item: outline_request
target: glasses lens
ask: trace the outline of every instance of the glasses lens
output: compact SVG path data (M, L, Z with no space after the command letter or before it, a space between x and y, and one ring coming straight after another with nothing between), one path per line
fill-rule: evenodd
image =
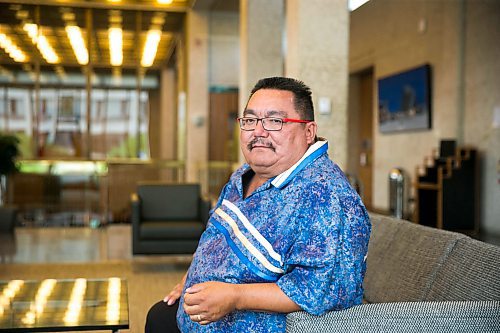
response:
M255 129L259 120L261 120L263 128L268 131L277 131L282 130L283 120L279 118L262 118L244 117L239 119L239 123L242 130L250 131Z
M265 118L261 121L263 121L263 125L266 130L274 131L281 130L283 122L282 123L282 119L278 118Z
M257 121L257 119L253 118L240 118L240 125L241 129L246 130L252 130L255 128Z

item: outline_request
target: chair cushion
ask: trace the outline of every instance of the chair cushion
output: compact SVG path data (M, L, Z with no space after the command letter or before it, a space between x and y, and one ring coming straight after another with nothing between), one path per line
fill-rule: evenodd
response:
M200 189L199 184L139 184L137 192L141 200L141 217L145 220L184 220L186 221L199 219L199 211Z
M466 236L460 234L418 225L408 221L372 214L371 218L372 224L372 232L369 244L366 275L364 282L366 300L371 303L407 301L421 301L425 300L437 272L454 246L457 240Z
M428 296L427 300L432 301L465 300L500 300L500 247L485 243L468 237L459 240L437 274Z
M204 224L198 221L142 221L140 228L140 239L158 239L165 240L170 239L174 240L189 239L199 239L205 228Z

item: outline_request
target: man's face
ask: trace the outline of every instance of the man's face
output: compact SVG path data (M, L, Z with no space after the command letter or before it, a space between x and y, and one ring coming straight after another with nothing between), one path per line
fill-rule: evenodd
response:
M312 122L304 124L291 122L285 123L280 131L267 131L263 128L261 120L259 121L254 131L240 131L240 147L247 162L255 173L266 178L270 178L276 176L289 168L299 160L307 150L309 145L313 143L316 133L316 123ZM254 117L258 118L271 117L301 119L294 107L294 96L292 92L272 89L261 89L254 93L248 103L243 115L245 117Z

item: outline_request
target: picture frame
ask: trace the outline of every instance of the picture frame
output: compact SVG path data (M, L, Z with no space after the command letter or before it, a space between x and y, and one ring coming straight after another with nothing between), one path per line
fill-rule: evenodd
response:
M381 133L389 133L410 131L425 130L431 129L432 125L431 98L431 67L428 63L424 65L382 78L378 79L378 102L379 112L378 116L379 124L379 129Z

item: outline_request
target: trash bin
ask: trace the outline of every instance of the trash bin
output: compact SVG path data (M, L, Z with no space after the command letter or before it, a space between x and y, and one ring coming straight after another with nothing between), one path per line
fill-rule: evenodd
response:
M400 168L392 168L389 174L389 209L391 216L398 218L403 218L405 213L406 191L405 189L406 183L405 179L406 177L404 170Z

